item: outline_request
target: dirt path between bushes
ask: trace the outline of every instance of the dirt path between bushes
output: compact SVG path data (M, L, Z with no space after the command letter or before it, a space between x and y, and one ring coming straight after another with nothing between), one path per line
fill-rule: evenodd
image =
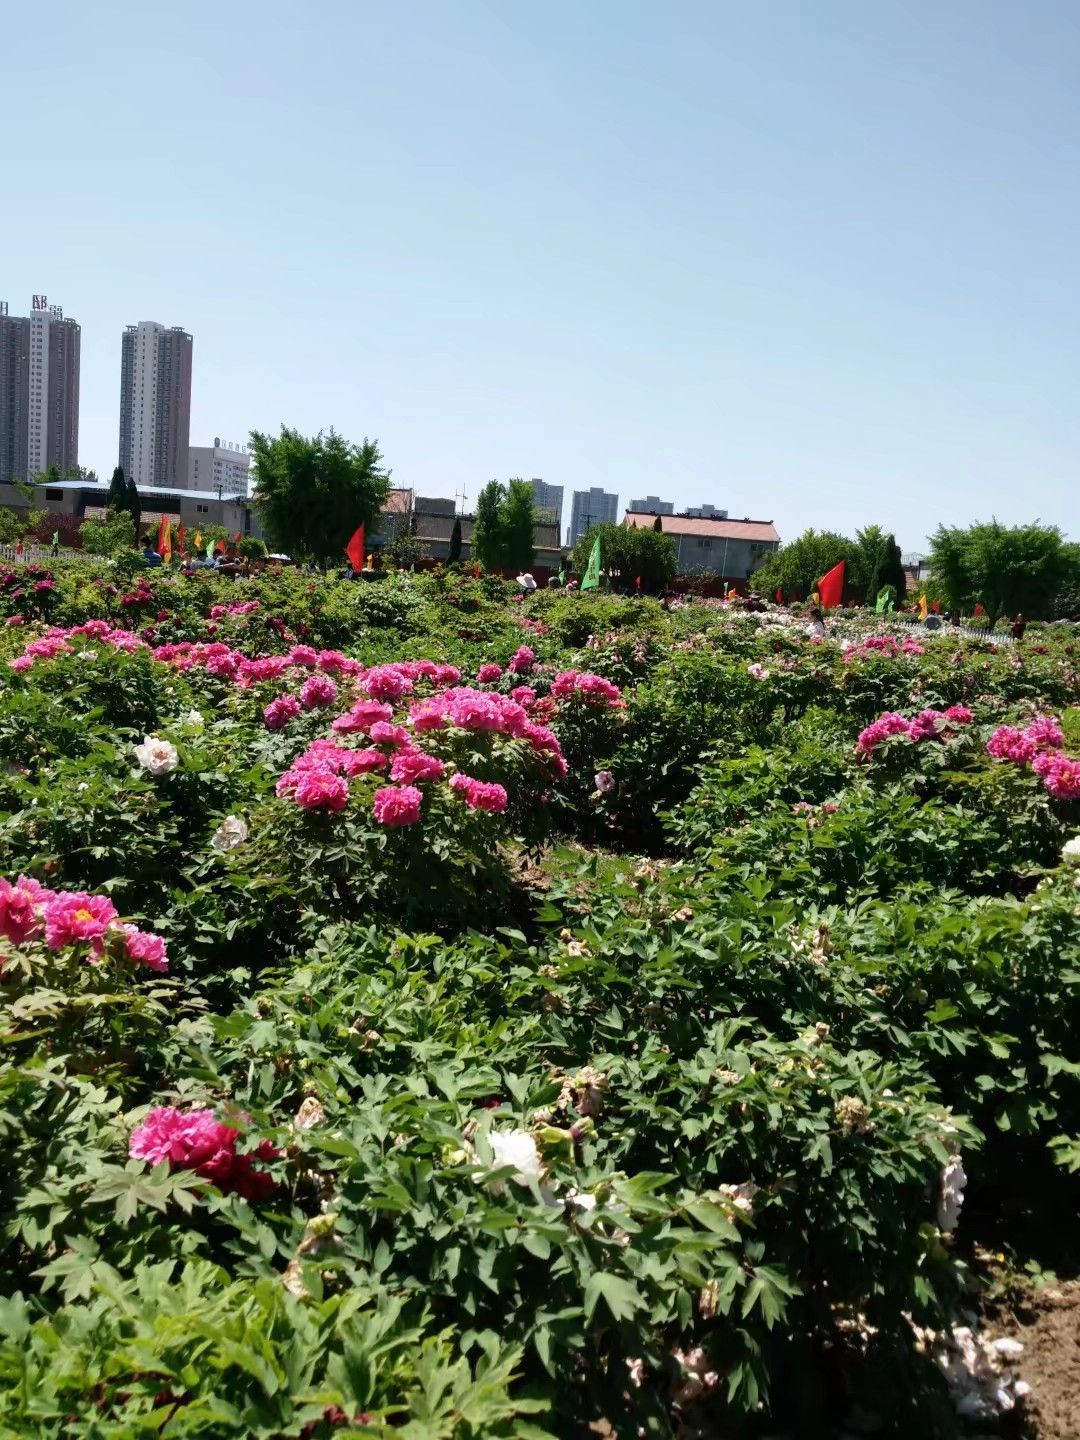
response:
M1009 1335L1024 1344L1024 1352L1015 1365L1015 1370L1033 1389L1026 1403L1026 1424L1014 1433L1036 1440L1080 1440L1080 1280L1072 1280L1044 1290L1028 1290L1007 1309L998 1310L987 1324L992 1336Z

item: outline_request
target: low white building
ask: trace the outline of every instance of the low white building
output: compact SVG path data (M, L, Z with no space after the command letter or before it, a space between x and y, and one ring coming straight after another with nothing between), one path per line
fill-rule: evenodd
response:
M187 488L228 496L248 497L249 492L249 478L250 456L246 449L226 443L215 437L213 446L190 446Z

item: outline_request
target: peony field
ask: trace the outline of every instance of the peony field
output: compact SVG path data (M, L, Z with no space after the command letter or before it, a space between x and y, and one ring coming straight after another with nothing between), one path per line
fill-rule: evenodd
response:
M1074 1263L1080 1176L1080 630L1032 622L1023 638L869 611L831 611L821 640L799 606L540 590L449 569L359 583L269 566L250 578L150 570L73 553L48 564L0 566L0 1216L0 1435L7 1437L400 1437L409 1440L632 1436L727 1440L1037 1434L1039 1392L1015 1318L1022 1297L1053 1290Z

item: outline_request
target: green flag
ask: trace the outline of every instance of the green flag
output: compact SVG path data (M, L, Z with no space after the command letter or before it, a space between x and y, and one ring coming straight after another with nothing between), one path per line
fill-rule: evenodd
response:
M600 537L598 534L592 549L584 576L580 587L582 591L593 588L597 588L599 584L601 561L601 548Z
M56 547L59 543L59 531L54 530L52 538L52 544Z
M896 593L894 588L890 585L886 585L878 592L875 608L876 613L886 613L892 611Z

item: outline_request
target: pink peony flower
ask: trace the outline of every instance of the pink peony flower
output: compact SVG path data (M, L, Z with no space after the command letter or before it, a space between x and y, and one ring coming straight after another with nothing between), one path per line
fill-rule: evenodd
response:
M292 794L297 805L308 810L323 810L338 812L347 806L349 795L348 783L345 779L328 768L317 768L304 771L296 783Z
M390 777L393 781L411 784L423 780L439 780L445 772L444 762L419 750L404 750L395 755L390 772Z
M514 702L526 709L537 699L537 692L533 687L526 685L520 685L510 691L511 698Z
M958 724L972 724L975 718L974 712L964 705L954 705L947 708L944 712L945 719Z
M16 946L22 945L28 939L36 938L42 932L42 923L38 911L43 898L50 898L50 892L41 891L41 887L20 877L14 886L5 879L0 878L0 934Z
M365 673L361 682L368 695L377 700L391 700L399 698L413 690L413 682L399 671L396 667L385 665L372 668Z
M1036 753L1037 748L1036 743L1014 727L1004 725L998 727L987 743L986 750L992 757L1023 765L1030 763Z
M486 663L480 667L477 673L477 682L480 684L488 684L496 681L503 675L502 667L494 663Z
M155 1164L165 1161L173 1168L185 1168L212 1182L224 1193L236 1193L249 1200L268 1198L276 1186L272 1176L254 1167L254 1159L273 1160L279 1153L268 1140L262 1140L251 1154L238 1154L236 1148L240 1133L237 1129L217 1120L211 1109L184 1112L171 1105L153 1109L131 1135L129 1156Z
M622 705L621 692L618 686L598 675L588 672L567 671L557 674L551 686L551 693L558 698L565 699L576 693L586 696L589 700L603 700L611 706Z
M495 813L500 813L506 810L508 802L506 789L500 784L481 781L458 772L450 780L451 788L460 793L469 807Z
M337 697L337 687L334 681L324 674L319 673L313 675L306 680L300 690L299 699L301 705L309 710L330 705Z
M1055 751L1047 751L1039 754L1032 763L1033 770L1040 776L1048 792L1056 799L1063 801L1073 801L1080 800L1080 761Z
M1056 749L1064 746L1064 734L1060 724L1054 717L1042 716L1030 723L1023 732L1023 737L1040 749Z
M370 726L369 737L373 742L396 747L408 746L411 742L411 738L407 729L402 726L396 726L383 721L377 721Z
M353 733L367 731L371 725L379 721L390 722L393 716L393 708L389 705L371 700L360 700L353 704L349 711L333 720L331 728L340 733Z
M263 714L266 727L273 731L281 730L300 713L300 704L296 697L290 694L283 694L264 707Z
M422 796L420 790L410 784L401 786L387 786L376 791L373 800L373 810L375 818L379 823L391 827L399 827L415 823L421 819Z
M529 646L520 646L509 663L509 669L511 673L519 675L527 674L532 670L536 659L535 653Z
M59 892L49 896L43 907L46 943L53 949L89 941L95 953L100 953L103 947L103 937L117 917L116 907L106 897L79 892Z
M141 931L133 925L126 924L122 927L125 938L125 947L128 957L137 963L157 972L166 972L168 968L167 954L164 940L152 933Z
M910 731L910 722L896 712L884 712L878 719L860 733L857 743L858 753L869 754L879 745L893 735L908 735Z

